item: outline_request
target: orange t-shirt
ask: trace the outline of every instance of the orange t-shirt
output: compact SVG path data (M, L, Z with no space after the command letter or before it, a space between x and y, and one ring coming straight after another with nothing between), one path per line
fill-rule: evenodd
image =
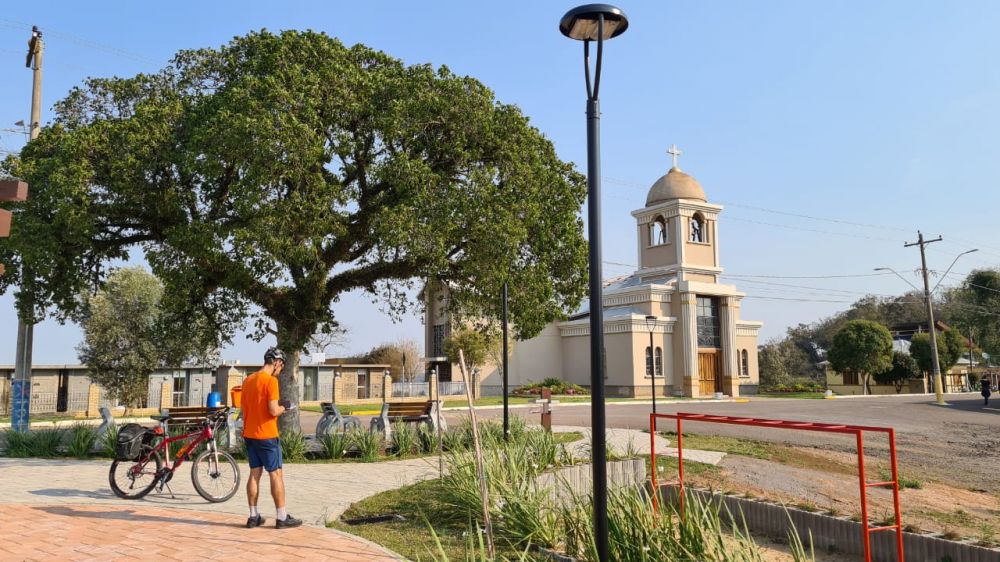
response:
M277 422L277 417L271 416L268 407L268 402L272 400L279 400L279 384L277 378L264 371L258 371L246 378L242 385L241 407L244 424L243 437L254 439L264 439L277 438L279 434Z

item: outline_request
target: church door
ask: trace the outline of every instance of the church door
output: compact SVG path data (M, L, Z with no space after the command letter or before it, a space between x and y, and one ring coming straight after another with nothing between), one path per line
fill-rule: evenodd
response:
M705 351L707 350L699 350L698 356L699 370L699 395L704 396L711 395L720 390L721 377L719 375L719 354L717 350Z

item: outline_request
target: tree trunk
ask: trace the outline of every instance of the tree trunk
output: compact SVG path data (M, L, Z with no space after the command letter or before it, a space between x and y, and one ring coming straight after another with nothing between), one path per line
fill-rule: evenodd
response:
M870 395L869 377L870 376L866 374L864 375L863 376L863 395Z
M279 377L279 390L281 398L290 400L297 408L285 413L278 418L279 431L286 432L295 430L301 431L298 407L300 400L298 381L298 369L300 361L300 352L283 348L287 361Z

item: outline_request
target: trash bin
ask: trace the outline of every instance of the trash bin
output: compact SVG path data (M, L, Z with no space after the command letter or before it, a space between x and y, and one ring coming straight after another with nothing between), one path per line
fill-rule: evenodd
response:
M231 400L229 406L235 408L241 408L241 400L242 386L236 386L231 389Z
M206 406L212 408L222 406L221 401L220 392L213 392L208 393L207 402Z

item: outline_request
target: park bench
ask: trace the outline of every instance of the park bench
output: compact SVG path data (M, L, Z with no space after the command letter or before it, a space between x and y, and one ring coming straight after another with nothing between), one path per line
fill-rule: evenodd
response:
M381 413L371 421L370 430L382 432L386 440L391 439L391 427L393 422L416 423L424 423L433 431L437 431L439 421L441 431L447 428L446 420L439 413L439 401L431 400L425 401L389 402L383 403Z
M359 418L355 416L342 416L337 405L331 402L322 402L321 405L323 415L317 424L314 436L318 439L327 434L338 431L345 432L351 429L356 429L361 427L361 422Z
M181 431L187 432L196 430L206 418L210 414L225 409L224 407L173 407L161 409L161 415L151 417L158 421L165 421L168 430L173 430L177 428ZM237 417L240 413L236 410L232 410L226 420L226 426L221 436L223 446L230 448L237 444Z

